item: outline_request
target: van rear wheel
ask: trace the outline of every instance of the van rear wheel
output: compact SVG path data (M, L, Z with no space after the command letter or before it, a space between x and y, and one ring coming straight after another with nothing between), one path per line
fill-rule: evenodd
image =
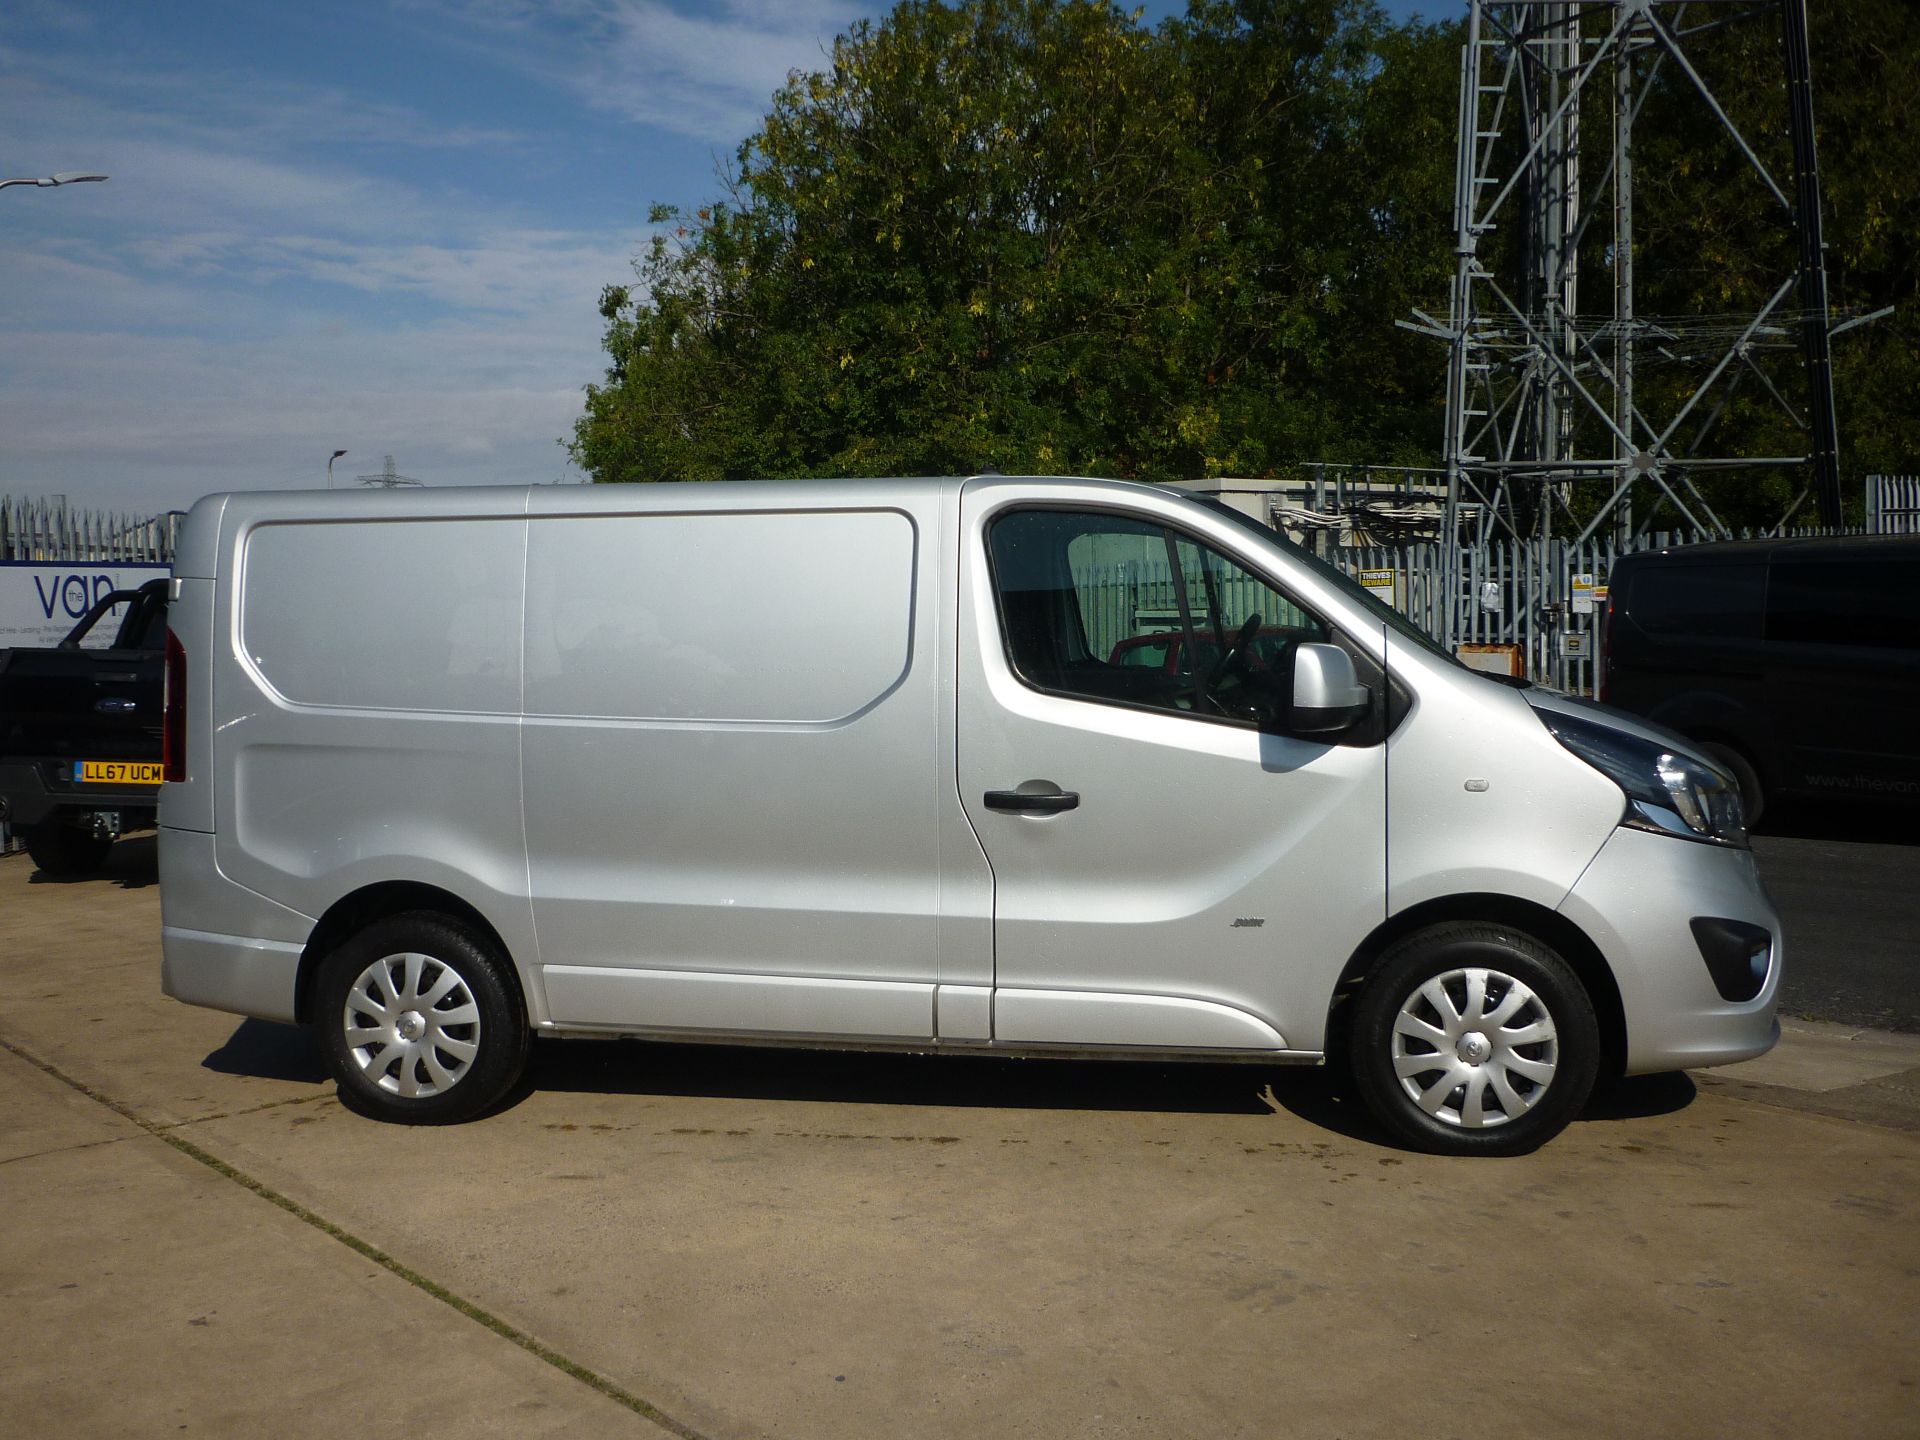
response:
M1597 1077L1600 1046L1594 1009L1579 979L1558 955L1533 938L1505 926L1463 923L1440 926L1406 938L1388 951L1359 997L1352 1037L1352 1062L1357 1086L1375 1117L1399 1140L1436 1154L1512 1155L1530 1152L1560 1132L1585 1106Z
M374 1119L415 1124L458 1123L488 1110L518 1081L528 1056L529 1032L512 968L493 945L447 917L425 911L385 918L352 935L320 963L315 1006L323 1053L345 1105Z

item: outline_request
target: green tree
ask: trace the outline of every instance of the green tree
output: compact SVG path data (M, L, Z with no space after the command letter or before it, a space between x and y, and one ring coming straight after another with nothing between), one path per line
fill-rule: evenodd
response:
M608 374L589 390L571 451L595 480L936 472L987 467L1153 477L1266 472L1300 456L1419 459L1431 455L1438 437L1442 358L1390 324L1445 274L1453 31L1388 25L1371 0L1201 0L1154 32L1102 0L911 0L838 40L826 72L794 76L742 152L726 199L690 214L656 211L663 232L637 266L639 284L604 293Z
M1445 314L1461 27L1390 24L1370 0L1192 0L1187 13L1151 31L1105 0L909 0L838 40L824 72L794 75L740 154L725 198L689 214L656 211L661 232L628 284L603 295L608 372L588 392L571 453L597 481L964 471L1078 471L1144 478L1268 474L1305 459L1433 463L1440 450L1445 351L1393 325L1416 305ZM1861 474L1920 461L1920 332L1914 237L1920 233L1920 132L1907 76L1920 67L1920 7L1907 0L1823 0L1813 15L1815 82L1833 300L1858 312L1895 305L1894 319L1840 338L1834 350L1844 468L1856 508ZM1792 231L1676 67L1669 66L1636 131L1638 308L1648 316L1750 315L1794 265ZM1709 84L1784 185L1791 173L1778 27L1749 18L1688 41ZM1710 448L1752 455L1798 453L1805 440L1750 376L1719 420ZM1746 472L1701 482L1730 522L1772 523L1800 481L1789 473ZM1638 383L1648 410L1670 413L1719 355L1648 352ZM1789 343L1757 356L1783 394L1805 393ZM1582 272L1604 292L1609 227L1593 225ZM1598 194L1606 156L1604 115L1584 158L1589 193Z

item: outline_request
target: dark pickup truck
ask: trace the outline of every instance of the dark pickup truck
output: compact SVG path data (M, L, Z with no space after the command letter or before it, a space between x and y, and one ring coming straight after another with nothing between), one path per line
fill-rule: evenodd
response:
M103 596L54 649L0 648L0 820L19 836L40 869L51 875L80 875L99 869L120 833L153 825L162 775L163 676L169 582L165 578ZM116 610L118 628L109 648L82 648L81 642L97 625L113 622Z

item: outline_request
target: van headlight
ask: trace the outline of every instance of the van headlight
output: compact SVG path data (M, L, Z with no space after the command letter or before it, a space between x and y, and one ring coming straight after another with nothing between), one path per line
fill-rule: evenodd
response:
M1598 723L1553 712L1537 712L1551 733L1569 751L1614 781L1626 793L1627 809L1622 825L1745 849L1749 838L1736 782L1718 769L1638 736Z

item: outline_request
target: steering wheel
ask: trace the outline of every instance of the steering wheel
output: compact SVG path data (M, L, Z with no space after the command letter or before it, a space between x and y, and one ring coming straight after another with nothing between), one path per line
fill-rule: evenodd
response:
M1261 626L1262 618L1257 612L1249 615L1236 634L1233 640L1210 671L1204 685L1204 690L1209 696L1236 661L1241 659Z

